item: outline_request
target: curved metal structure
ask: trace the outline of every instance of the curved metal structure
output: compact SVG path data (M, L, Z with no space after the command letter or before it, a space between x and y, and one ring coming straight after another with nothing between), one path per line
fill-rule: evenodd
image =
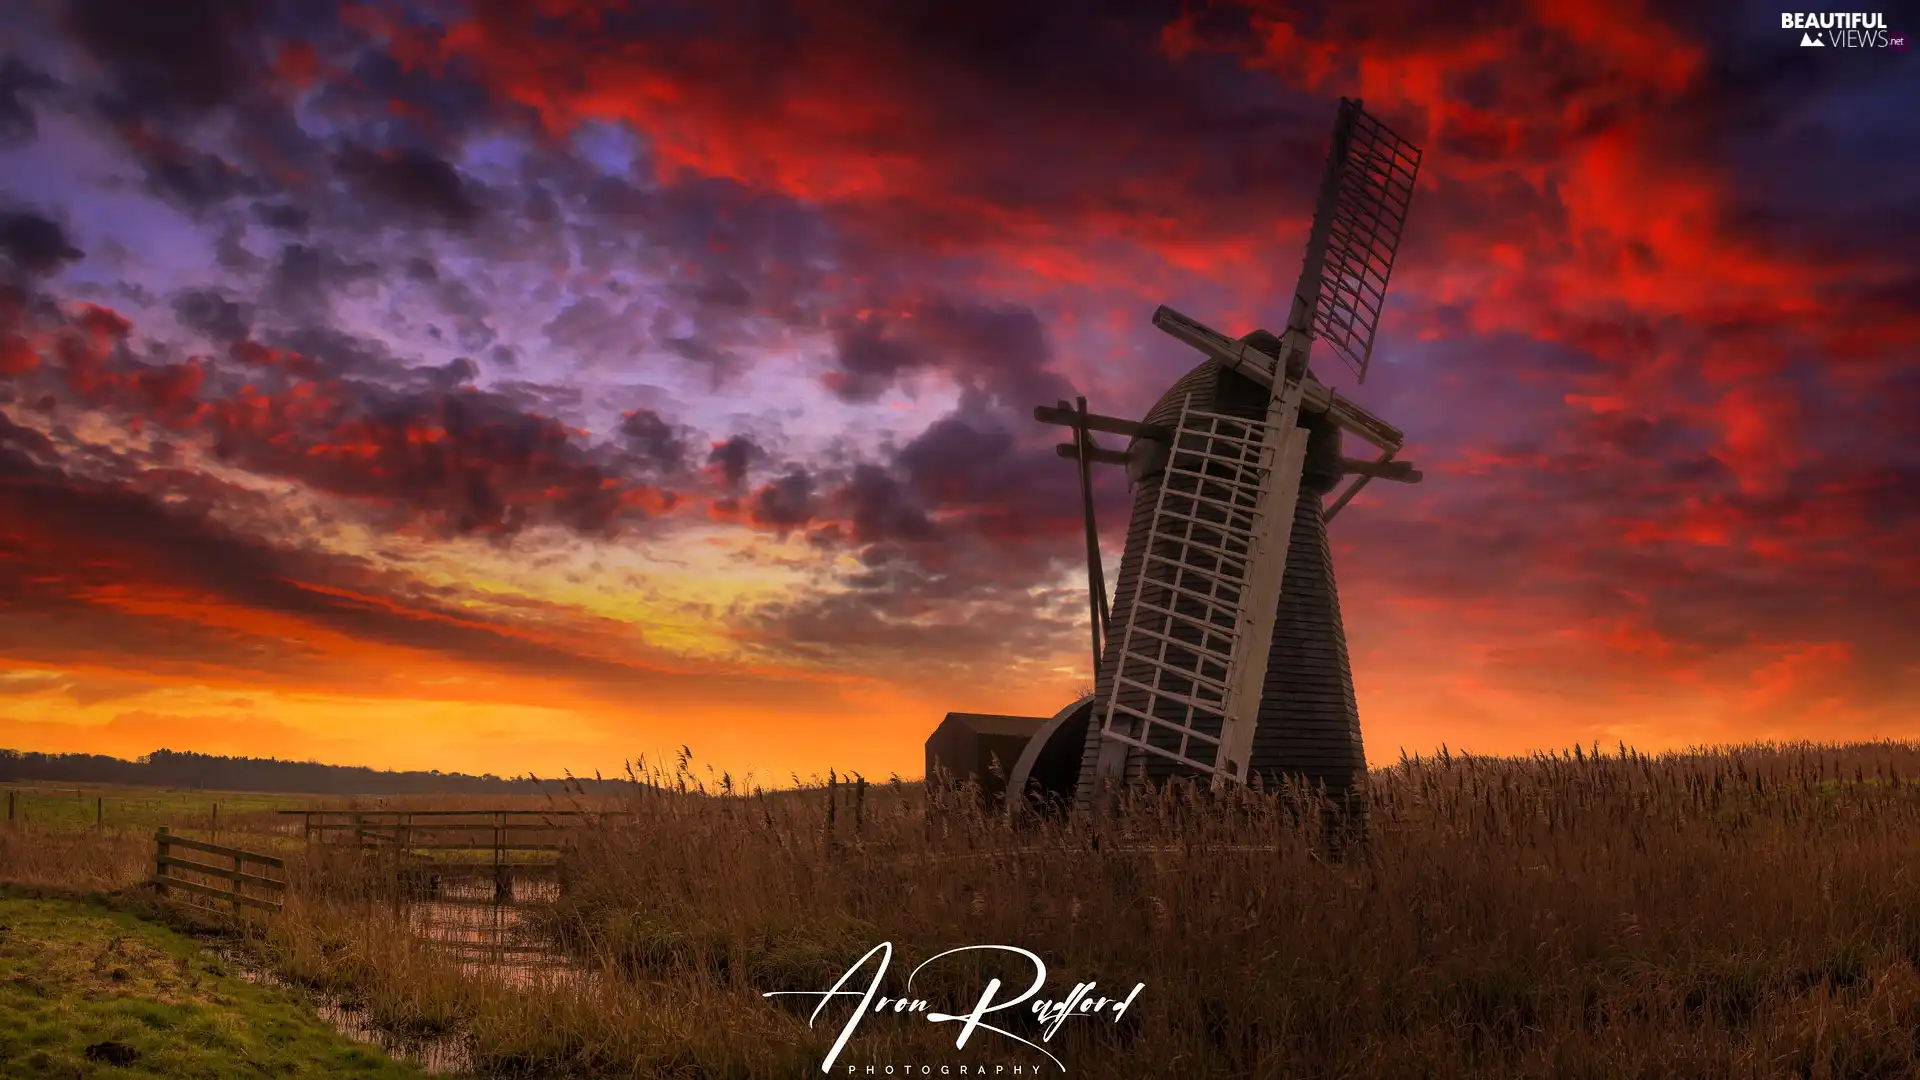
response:
M1044 809L1047 803L1069 803L1075 798L1079 771L1079 760L1097 695L1089 694L1081 697L1052 716L1029 741L1008 775L1006 803L1011 815L1029 809Z

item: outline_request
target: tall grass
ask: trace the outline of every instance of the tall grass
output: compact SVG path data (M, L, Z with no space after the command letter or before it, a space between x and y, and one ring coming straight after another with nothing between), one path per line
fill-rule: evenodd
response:
M884 994L902 993L906 970L947 947L1012 944L1037 952L1051 968L1047 997L1090 979L1106 994L1146 985L1121 1022L1072 1020L1046 1045L1077 1075L1229 1077L1920 1076L1920 746L1882 743L1851 746L1772 745L1651 756L1587 748L1517 760L1446 754L1373 771L1366 788L1368 839L1330 851L1311 792L1239 793L1219 800L1184 789L1131 795L1113 821L1041 820L1014 827L959 788L865 782L774 793L719 794L681 768L610 816L586 821L564 861L565 893L532 920L535 930L577 958L592 978L518 983L475 977L410 938L390 911L339 867L298 879L286 915L266 929L266 955L282 970L333 993L353 995L393 1027L468 1032L484 1069L527 1074L791 1076L816 1069L847 1013L841 1005L811 1029L804 1010L768 1002L764 991L823 990L872 945L891 940L898 952ZM838 1065L1044 1061L984 1032L956 1052L953 1027L892 1015L868 1017ZM972 961L927 969L913 994L961 1013L996 968ZM61 862L0 839L0 877Z
M153 869L153 830L105 829L76 829L63 824L14 823L0 825L0 882L19 885L88 891L117 889L140 880Z

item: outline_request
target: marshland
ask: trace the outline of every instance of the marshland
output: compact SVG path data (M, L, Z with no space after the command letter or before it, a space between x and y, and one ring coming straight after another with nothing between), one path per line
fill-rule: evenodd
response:
M98 916L193 936L204 954L377 1037L408 1068L440 1068L487 1076L792 1077L820 1070L852 1007L831 1004L820 1017L768 991L823 991L881 941L896 951L883 994L901 993L906 971L943 950L984 943L1020 946L1047 963L1050 994L1093 979L1105 992L1145 984L1121 1020L1065 1023L1043 1046L1074 1075L1128 1077L1906 1076L1920 1073L1920 746L1887 743L1766 745L1650 755L1615 746L1503 759L1443 752L1371 771L1365 842L1330 845L1308 791L1242 792L1220 799L1181 789L1131 794L1112 820L1008 820L949 784L860 782L743 792L680 768L637 781L629 798L553 793L544 804L578 812L557 862L558 888L524 888L495 932L523 950L488 959L437 941L420 914L439 899L404 894L380 850L307 841L274 803L221 812L219 842L285 858L285 906L239 917L153 894L153 821L114 825L110 795L103 815L17 820L0 831L0 875L9 904L81 903ZM957 1050L955 1025L876 1014L863 1019L835 1066L1054 1066L1037 1052L984 1031ZM929 969L912 994L964 1013L998 969L979 952ZM18 927L0 935L0 954L17 967L31 954ZM171 827L179 836L208 836L195 806L180 807ZM458 804L417 796L380 802L387 810ZM456 1048L431 1061L408 1047Z

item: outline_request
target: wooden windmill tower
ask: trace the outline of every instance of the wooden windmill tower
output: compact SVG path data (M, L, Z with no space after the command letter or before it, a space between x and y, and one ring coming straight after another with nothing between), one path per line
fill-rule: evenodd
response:
M1320 338L1364 381L1393 261L1415 183L1421 152L1363 112L1360 102L1342 99L1302 271L1286 330L1230 338L1164 306L1154 314L1155 326L1204 353L1205 361L1174 383L1140 423L1088 414L1085 402L1035 410L1038 420L1072 427L1075 439L1058 450L1079 463L1084 488L1091 463L1124 464L1135 485L1132 515L1111 611L1107 610L1089 493L1085 499L1096 680L1079 725L1035 737L1071 739L1085 725L1075 804L1089 809L1104 784L1204 776L1215 786L1297 776L1343 796L1366 767L1326 525L1373 478L1416 483L1421 474L1395 459L1403 433L1315 379L1308 363L1312 342ZM1348 432L1378 449L1372 461L1342 456L1341 440ZM1126 452L1097 447L1095 431L1130 437ZM1326 500L1350 476L1345 492Z

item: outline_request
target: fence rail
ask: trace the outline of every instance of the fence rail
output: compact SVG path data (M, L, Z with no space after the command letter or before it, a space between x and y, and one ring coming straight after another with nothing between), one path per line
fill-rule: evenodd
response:
M575 846L582 828L602 819L620 820L630 816L630 812L531 808L479 808L461 809L379 810L333 809L281 810L279 815L301 817L301 830L310 848L316 843L377 853L436 895L442 883L477 877L493 879L496 901L512 900L516 881L553 876L565 878L560 859Z
M156 831L153 883L162 895L174 891L228 902L236 914L243 906L272 911L281 910L285 891L284 861L277 857L172 835L168 828L162 827ZM173 853L176 849L233 860L230 868L202 860L183 858ZM179 871L226 880L228 888L180 877ZM246 867L250 863L263 870L272 869L281 871L282 877L247 872ZM247 886L271 895L264 896L245 892Z
M495 862L506 862L509 853L566 851L570 832L590 820L625 817L625 812L530 809L525 810L469 809L381 811L345 810L281 810L280 815L302 817L301 832L310 844L314 841L396 849L406 852L467 851L491 853Z

